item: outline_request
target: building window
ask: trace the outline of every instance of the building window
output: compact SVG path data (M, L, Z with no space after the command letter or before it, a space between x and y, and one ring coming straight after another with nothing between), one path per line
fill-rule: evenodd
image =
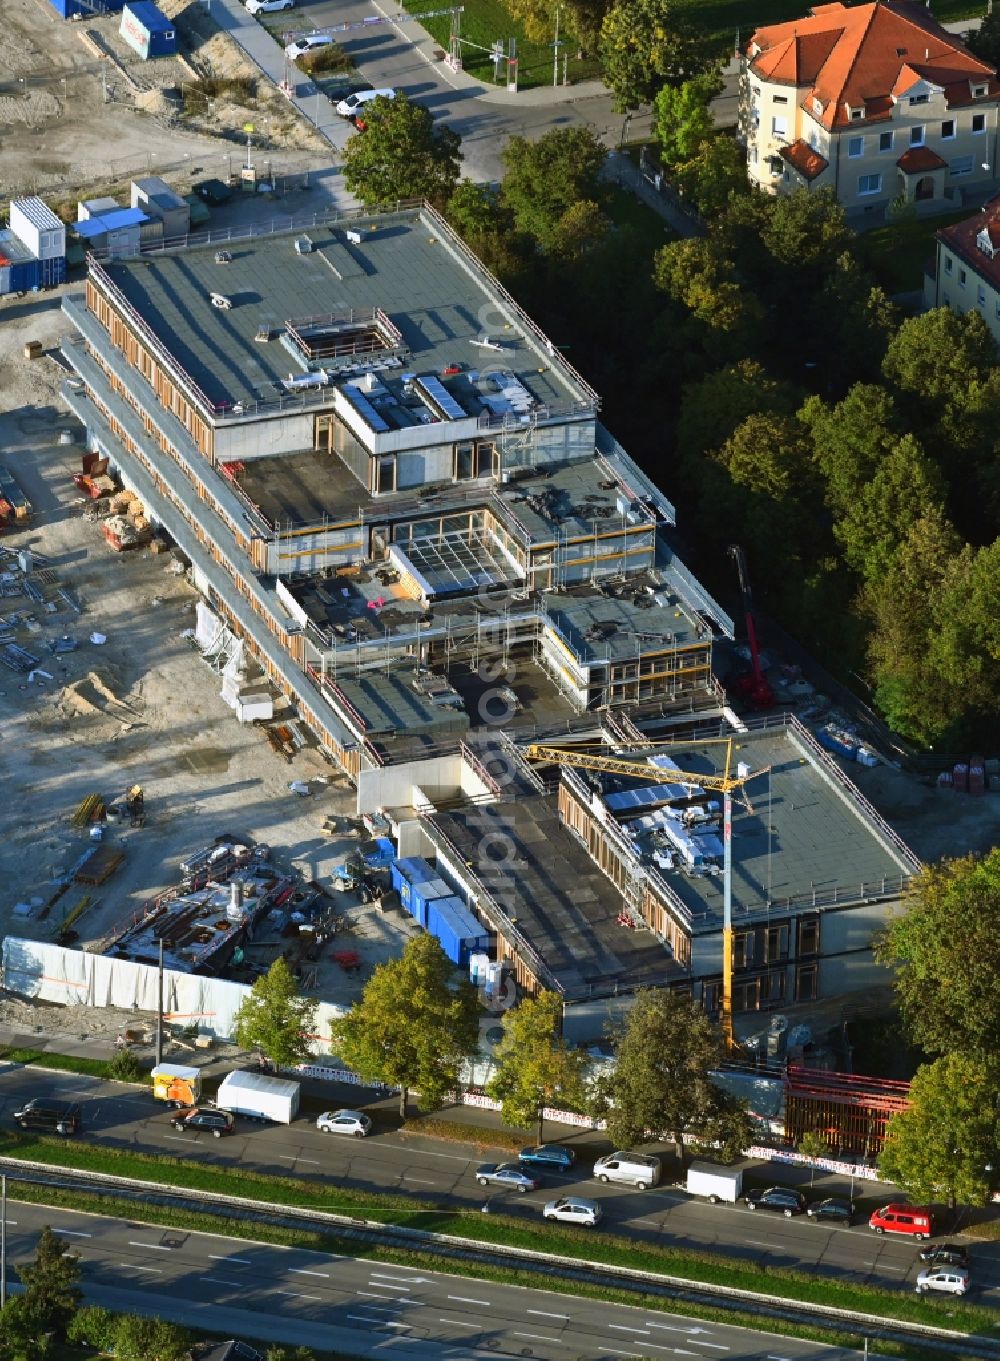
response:
M924 126L917 126L910 129L910 146L922 146L924 143Z
M774 105L787 105L787 96L775 95L771 98Z
M959 283L960 287L965 288L967 280L967 275L966 271L963 267L959 272Z
M949 170L952 177L960 176L972 173L974 162L974 157L970 155L956 158L950 162Z
M376 484L373 489L376 494L396 491L396 455L380 456L376 461Z
M818 973L818 965L814 963L801 965L796 969L795 988L795 1000L799 1002L816 1000L817 995Z
M863 156L864 152L864 137L851 137L848 142L848 154L850 158L858 158Z
M984 85L977 85L972 88L972 94L974 98L984 97L987 92L987 87Z
M863 195L879 193L881 190L881 174L869 174L860 176L858 180L858 194Z
M881 133L879 139L879 148L880 152L891 152L893 148L893 133L890 131Z
M787 124L784 118L773 117L772 120L772 136L783 138L787 136L786 132Z
M864 116L864 110L861 108L849 110L849 117L851 121L861 120Z
M979 306L985 306L986 298L985 288L981 285L977 288L977 302Z
M817 954L819 950L820 925L818 916L802 919L798 924L798 956Z
M734 932L733 939L733 969L744 969L751 966L753 962L753 932Z
M947 120L941 123L941 139L946 140L952 139L956 136L955 129L955 124L954 120Z
M972 130L973 134L980 134L986 131L986 114L974 114L972 118Z
M953 258L946 255L944 257L944 272L949 275L953 272Z
M472 442L455 445L454 480L466 480L475 477L475 448Z
M910 96L908 101L910 105L917 105L927 103L929 96L927 92L911 96Z

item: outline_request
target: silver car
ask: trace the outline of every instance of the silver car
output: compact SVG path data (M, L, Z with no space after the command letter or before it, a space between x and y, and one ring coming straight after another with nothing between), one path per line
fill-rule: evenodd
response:
M964 1295L969 1289L970 1277L967 1269L959 1266L947 1265L927 1268L918 1273L915 1290L922 1294L930 1291L960 1295Z
M344 1134L359 1138L367 1136L371 1132L372 1124L370 1117L361 1112L346 1109L324 1112L316 1119L316 1128L323 1133Z
M545 1204L543 1212L544 1219L595 1227L602 1217L601 1205L596 1201L575 1196L565 1196Z

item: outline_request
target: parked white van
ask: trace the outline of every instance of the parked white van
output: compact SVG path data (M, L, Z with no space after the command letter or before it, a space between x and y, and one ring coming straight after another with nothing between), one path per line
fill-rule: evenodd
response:
M597 1160L594 1166L594 1176L603 1183L616 1182L635 1186L638 1190L645 1190L659 1183L661 1172L661 1161L657 1156L630 1152L616 1151Z
M394 99L396 91L392 88L373 89L354 92L336 104L336 112L340 115L347 118L355 118L367 104L379 97Z

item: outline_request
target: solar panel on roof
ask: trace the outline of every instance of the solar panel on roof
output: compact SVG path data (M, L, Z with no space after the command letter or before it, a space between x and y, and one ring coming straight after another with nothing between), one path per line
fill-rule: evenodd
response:
M359 389L350 384L346 384L342 389L344 395L372 430L378 433L387 433L391 428Z
M448 391L440 380L432 376L421 376L416 378L413 385L423 395L429 398L433 405L437 406L445 418L451 420L462 420L466 418L466 414L464 410Z

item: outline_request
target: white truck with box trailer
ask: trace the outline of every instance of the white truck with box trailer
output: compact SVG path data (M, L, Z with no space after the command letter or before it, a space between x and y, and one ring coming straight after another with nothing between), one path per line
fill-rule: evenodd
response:
M704 1162L695 1162L688 1167L686 1189L689 1193L704 1197L714 1204L719 1202L736 1203L741 1194L743 1170L741 1167L732 1168Z
M219 1108L256 1119L288 1124L294 1119L299 1107L300 1087L299 1082L247 1071L238 1070L228 1074L219 1087L215 1101Z

